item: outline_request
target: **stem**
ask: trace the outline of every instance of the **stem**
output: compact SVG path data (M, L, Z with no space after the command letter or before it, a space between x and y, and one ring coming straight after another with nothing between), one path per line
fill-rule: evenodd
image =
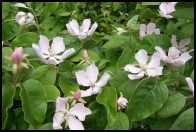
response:
M8 19L10 20L6 20L1 23L3 23L11 21L15 21L15 19Z

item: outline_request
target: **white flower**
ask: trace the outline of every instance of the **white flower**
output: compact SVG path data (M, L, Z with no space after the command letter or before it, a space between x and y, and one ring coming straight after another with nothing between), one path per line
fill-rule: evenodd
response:
M26 14L27 13L22 12L18 12L16 16L15 15L15 19L19 24L20 25L31 23L35 23L34 17L30 12Z
M127 106L128 100L127 99L123 97L119 97L117 101L117 103L120 107L125 108Z
M33 43L32 46L32 47L38 56L40 57L41 61L42 61L47 64L51 64L56 65L62 62L63 62L63 60L73 53L76 51L74 50L76 49L72 48L65 50L65 46L63 40L63 38L61 37L55 37L53 40L51 47L49 46L49 42L48 38L43 35L40 35L39 46ZM59 55L61 52L65 52L63 54Z
M150 23L146 26L145 24L141 24L140 27L140 40L143 40L143 37L147 35L155 33L153 34L160 34L160 30L158 27L157 29L155 23Z
M87 36L92 35L98 26L99 25L95 22L92 26L90 30L89 30L91 22L91 20L89 19L84 19L82 24L83 25L79 27L78 23L75 19L71 19L73 20L71 21L67 24L66 25L67 28L71 35L75 36L76 35L77 35L79 39L85 39Z
M118 32L116 33L119 35L123 33L124 32L128 32L128 31L121 28L116 28Z
M143 49L142 49L138 51L135 55L136 60L139 62L139 67L134 66L134 65L129 64L124 67L124 69L125 71L133 73L134 74L129 74L128 76L130 80L133 80L142 78L144 75L145 74L150 77L152 76L153 77L158 75L162 75L162 71L163 67L160 67L160 59L161 59L157 52L155 52L152 56L151 60L147 65L148 56L147 52Z
M90 88L84 91L85 90L81 90L81 97L86 97L90 96L94 94L98 94L100 92L101 88L101 87L105 86L107 82L110 77L110 76L106 71L97 83L96 80L97 82L97 77L99 72L97 67L93 64L92 64L87 67L86 71L80 71L75 73L78 84L84 86L90 87Z
M189 55L189 52L185 52L181 54L180 55L181 51L177 49L177 48L173 46L169 48L168 56L167 57L165 52L161 47L157 46L155 48L157 52L158 52L161 57L162 61L166 63L169 63L175 66L179 66L183 65L189 60L193 57Z
M187 82L189 88L193 93L193 97L194 95L194 85L192 79L190 77L186 77L188 78L185 78Z
M85 116L90 114L92 113L90 109L85 107L83 103L78 103L73 106L73 107L68 110L68 109L65 104L67 103L68 99L69 98L65 98L57 97L56 102L56 109L55 114L53 118L53 129L62 129L62 127L61 125L64 120L66 120L68 124L68 126L70 130L84 130L84 127L82 123L80 122L85 120ZM78 117L78 119L75 118Z
M173 18L173 16L169 15L170 13L175 11L175 7L173 6L175 6L177 2L171 2L165 3L167 2L162 2L159 7L160 10L159 13L161 17L164 17L168 19Z

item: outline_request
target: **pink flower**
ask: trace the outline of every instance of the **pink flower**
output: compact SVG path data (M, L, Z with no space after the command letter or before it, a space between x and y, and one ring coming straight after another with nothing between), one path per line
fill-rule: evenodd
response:
M84 19L82 24L83 25L79 27L78 23L75 19L71 19L73 20L71 21L67 24L66 25L67 28L71 35L75 36L76 35L77 35L79 39L85 39L87 36L92 35L98 26L99 25L95 22L92 26L90 30L89 30L91 22L91 20L89 19Z
M30 12L26 14L26 13L20 11L20 12L17 13L15 17L15 20L19 23L17 24L21 25L29 23L34 23L35 22L34 17Z
M125 108L127 106L128 100L127 99L123 97L119 97L117 101L118 105L123 108Z
M92 64L87 67L86 71L80 71L75 73L78 84L86 87L90 87L90 88L84 91L85 90L81 90L81 97L86 97L90 96L94 94L98 94L100 92L101 88L101 87L105 86L107 82L110 77L110 76L106 71L103 75L99 80L100 81L96 82L97 81L97 77L99 73L98 68L93 64Z
M83 51L83 58L84 60L88 60L88 54L85 48Z
M159 13L161 17L164 17L168 19L173 18L173 16L169 15L170 13L175 11L174 5L175 6L177 2L171 2L165 3L167 2L162 2L159 7L160 10Z
M84 130L84 127L82 123L80 122L85 120L85 116L86 116L92 113L90 109L85 107L83 103L79 103L75 104L72 108L68 109L65 104L67 103L68 99L69 98L65 98L57 97L56 104L56 109L55 114L53 118L53 129L62 129L62 127L61 125L64 121L65 120L67 121L69 129L72 130Z
M185 52L181 54L180 53L182 52L175 47L174 46L169 48L168 57L165 52L161 47L157 46L155 48L156 50L159 54L163 62L168 63L169 63L175 66L179 66L183 65L189 60L193 57L189 55L189 52Z
M160 30L158 27L157 29L155 23L150 23L146 26L145 24L141 24L140 27L140 40L143 40L143 37L147 35L155 33L153 34L160 34Z
M192 79L190 77L186 77L188 78L185 78L188 84L189 89L193 92L193 97L194 95L194 85Z
M79 100L81 96L81 92L79 91L75 92L73 95L73 99L78 100Z
M162 71L163 67L160 67L160 59L161 59L159 55L156 52L152 55L151 60L147 65L148 56L147 52L143 49L142 49L138 51L135 55L136 60L140 63L135 66L133 66L135 65L129 64L124 67L124 70L128 72L130 72L132 73L128 75L129 79L132 80L139 79L143 77L144 75L145 74L150 77L152 76L152 77L160 75L162 75ZM135 67L138 66L140 67Z
M21 47L17 48L15 48L14 53L13 51L12 55L11 59L12 57L12 62L14 62L16 64L20 64L22 62L23 56L23 48Z
M41 61L42 61L47 64L51 64L56 65L62 62L63 62L63 60L73 53L76 51L74 50L76 49L72 48L65 50L65 46L63 40L63 38L61 37L55 37L53 40L51 47L49 46L49 42L48 38L43 35L40 35L39 46L33 43L32 46L32 47L38 56L40 57ZM60 55L58 55L62 52L65 52Z

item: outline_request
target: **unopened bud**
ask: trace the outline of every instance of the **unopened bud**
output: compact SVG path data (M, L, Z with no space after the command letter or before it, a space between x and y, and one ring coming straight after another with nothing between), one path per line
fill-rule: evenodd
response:
M75 100L79 100L81 96L81 92L79 91L75 92L73 95L73 99Z
M13 53L12 52L12 57L11 57L13 62L16 64L20 64L22 62L23 56L23 48L21 47L17 48L16 47Z
M83 58L84 60L88 60L88 54L85 48L83 51Z
M119 97L117 102L120 107L125 108L127 106L128 100L127 99L123 97Z
M16 75L18 67L18 65L17 64L13 64L12 71L14 75Z

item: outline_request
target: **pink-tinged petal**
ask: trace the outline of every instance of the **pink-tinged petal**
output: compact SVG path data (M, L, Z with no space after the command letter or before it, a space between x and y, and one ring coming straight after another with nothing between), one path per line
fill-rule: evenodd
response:
M147 68L152 68L159 67L160 66L160 62L161 58L159 54L156 52L152 55L151 60L147 66Z
M91 27L91 28L88 33L88 35L92 35L98 26L99 25L95 22Z
M168 2L167 9L167 13L169 14L174 11L175 11L175 6L177 2L170 2L169 4Z
M19 20L19 22L18 20L19 25L23 25L24 24L26 20L25 16L22 16Z
M72 28L71 27L69 23L67 24L66 25L66 26L70 34L74 36L75 35L76 35Z
M65 105L68 100L68 98L57 97L56 102L56 108L55 112L66 112L66 105Z
M125 108L127 106L128 100L127 99L123 97L119 97L117 101L117 103L120 107Z
M81 97L81 91L78 91L73 94L73 99L75 100L79 100Z
M83 56L82 54L83 60L88 60L88 54L86 49L83 50Z
M172 39L171 40L172 46L176 47L177 49L178 47L176 37L176 35L172 35Z
M92 88L90 88L86 90L81 90L81 97L87 97L92 95Z
M155 23L149 23L147 26L147 34L151 34L154 33L156 27Z
M193 57L191 56L190 56L189 52L183 52L185 53L181 54L181 56L174 60L177 61L179 60L184 62L185 63Z
M67 121L68 123L69 129L72 130L84 130L84 126L83 125L81 122L82 121L78 121L80 120L73 118L75 117L69 116Z
M166 2L162 2L159 6L159 8L163 15L164 13L164 15L167 14L167 8L166 10L167 4Z
M75 33L75 35L78 35L79 33L79 27L78 23L75 19L71 19L73 20L69 22L71 28Z
M160 16L162 17L166 17L166 15L163 11L159 11Z
M27 24L29 22L33 22L34 18L34 17L30 12L26 15L30 18L27 19Z
M49 57L48 62L49 64L56 65L60 63L60 61L59 61L54 57Z
M190 38L186 39L184 39L180 41L179 47L182 48L183 48L190 43Z
M37 45L33 43L32 46L32 47L37 55L38 55L39 58L40 56L41 61L42 61L47 64L48 64L48 61L44 58L50 57L48 55L44 55L41 51L40 47Z
M55 55L55 56L58 60L59 58L61 62L76 51L75 50L74 48L71 48L66 50L65 51L62 55Z
M96 84L95 83L97 79L98 73L99 75L99 71L98 68L94 65L96 64L92 64L88 66L86 70L86 75L87 73L88 77L92 83L92 84Z
M50 47L49 46L49 41L47 37L43 35L40 35L40 38L39 43L40 49L42 53L49 54L49 51L48 51Z
M143 38L146 34L146 25L145 24L141 24L140 27L140 40L144 39Z
M86 107L85 107L83 103L79 103L75 104L68 112L68 115L73 115L77 116L80 121L84 121L86 116L92 113L90 109Z
M172 65L177 66L181 66L185 64L182 60L172 60L171 64L172 62Z
M11 59L12 57L12 62L17 63L15 64L20 64L22 62L23 56L23 48L21 47L17 48L15 48L14 53L13 51L12 55Z
M139 68L138 68L130 64L127 64L124 68L125 71L133 73L138 73L143 69Z
M90 27L91 21L90 19L84 19L81 27L82 28L82 32L87 32L88 31Z
M55 113L55 114L53 118L53 129L62 129L62 126L61 125L64 120L64 113L62 112L59 112Z
M170 47L168 52L168 56L174 59L179 57L181 51L177 49L177 48L173 46L174 47Z
M138 51L135 55L136 60L141 64L146 64L148 59L148 52L147 54L146 50L142 49Z
M106 72L105 72L96 84L96 86L101 87L105 86L108 81L110 77L110 74Z
M128 74L128 76L130 80L134 80L142 78L144 75L144 71L142 71L137 74Z
M160 35L160 29L158 28L156 28L154 32L154 33L158 35L159 33Z
M188 78L185 78L187 82L189 88L193 93L194 96L194 85L192 79L190 77L186 77Z
M157 52L160 56L163 61L165 61L169 62L170 61L166 61L169 60L168 55L167 57L165 52L161 47L157 46L155 48Z
M80 32L78 35L78 38L81 40L86 38L88 34L84 32Z
M95 86L94 88L93 86L92 93L93 94L97 94L101 91L101 87L99 86Z
M148 69L146 71L148 76L150 77L159 76L157 75L162 75L162 73L163 67L154 67L156 68Z
M55 37L53 40L52 45L52 49L53 49L55 54L59 54L59 53L64 51L65 49L65 44L64 46L63 38L61 37Z
M77 72L75 73L78 84L84 86L89 86L94 85L90 82L92 81L89 79L87 74L85 73L87 72L82 71Z

